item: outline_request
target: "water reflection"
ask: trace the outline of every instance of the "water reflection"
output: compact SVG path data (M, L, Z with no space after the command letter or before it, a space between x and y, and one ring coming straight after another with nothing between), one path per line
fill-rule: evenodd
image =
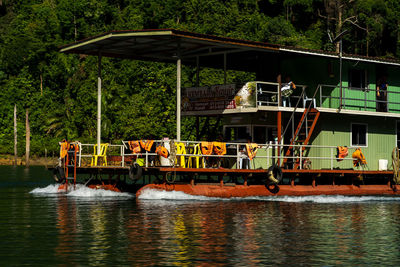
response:
M400 201L375 200L364 202L339 203L283 202L261 200L233 201L142 200L110 198L81 198L59 195L34 195L27 193L33 189L24 183L20 188L14 180L2 185L0 179L0 207L2 223L0 223L0 251L4 257L0 259L0 266L21 266L34 262L39 265L80 266L216 266L304 265L308 266L359 265L372 265L395 266L400 264Z
M57 222L56 227L58 230L58 244L55 250L56 257L60 259L59 266L68 266L69 259L73 254L80 252L76 249L78 248L76 240L77 225L76 214L76 205L73 201L62 195L56 200L57 206Z
M396 214L390 214L389 219L381 215L393 207L371 204L327 204L252 202L223 202L207 203L199 202L189 203L169 201L139 201L138 206L145 217L156 218L159 225L159 231L152 234L159 236L159 241L154 243L154 253L168 264L179 265L211 263L215 265L236 264L249 266L263 264L291 265L295 263L308 265L313 264L346 264L350 263L360 264L373 255L381 260L390 260L399 261L399 253L396 249L399 245L399 236L395 234L399 227L398 222L391 235L387 236L387 224L394 221L392 216L398 216L399 210L398 203L394 210ZM161 251L166 248L171 249L167 260ZM394 257L387 254L388 244L397 244L389 248ZM380 231L384 231L386 240L382 240ZM386 251L386 256L380 252L383 246ZM160 211L158 215L154 214L154 210Z
M90 208L89 213L91 225L91 232L90 230L91 238L91 242L89 242L89 261L90 265L97 265L105 260L108 254L108 249L110 248L109 243L110 238L109 231L106 230L107 220L106 216L106 212L100 203L98 203Z

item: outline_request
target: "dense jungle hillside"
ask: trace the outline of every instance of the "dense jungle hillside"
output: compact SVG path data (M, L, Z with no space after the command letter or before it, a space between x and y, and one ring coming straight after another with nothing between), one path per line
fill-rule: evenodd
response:
M13 119L14 107L17 108L18 152L21 157L25 152L26 114L30 122L31 154L42 155L46 149L50 152L58 152L58 141L64 139L95 143L96 128L97 57L68 55L59 52L59 47L87 37L111 30L125 30L171 28L194 32L315 49L334 51L339 49L329 41L328 30L334 36L345 30L349 31L344 37L344 52L371 56L400 58L400 2L396 0L195 0L0 0L0 154L14 154L14 138ZM103 111L102 138L110 142L152 136L156 138L175 136L175 109L176 65L103 58ZM195 134L194 118L183 118L182 139L193 139ZM212 70L204 70L201 74L201 81L211 84L223 83L223 76ZM193 86L195 73L194 69L183 67L183 86ZM246 74L228 72L228 83L247 78Z

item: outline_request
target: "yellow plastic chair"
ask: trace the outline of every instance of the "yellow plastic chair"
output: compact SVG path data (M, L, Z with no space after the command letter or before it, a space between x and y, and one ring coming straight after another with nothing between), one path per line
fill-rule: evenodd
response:
M185 145L184 143L175 143L176 149L176 154L186 154L186 150ZM176 156L176 160L175 164L176 164L183 168L186 168L185 160L185 156ZM178 163L179 160L179 165Z
M204 167L204 157L198 156L189 156L188 163L188 168L192 168L193 162L193 160L195 160L195 164L196 168L200 168L200 157L201 159L203 169ZM202 155L201 150L200 144L195 144L192 149L193 149L192 153L190 154L197 155Z
M107 149L109 144L107 143L103 144L100 144L100 154L97 154L97 145L98 144L94 145L94 151L91 162L91 166L97 166L98 160L99 157L103 159L102 167L103 166L107 166L107 159L106 155Z

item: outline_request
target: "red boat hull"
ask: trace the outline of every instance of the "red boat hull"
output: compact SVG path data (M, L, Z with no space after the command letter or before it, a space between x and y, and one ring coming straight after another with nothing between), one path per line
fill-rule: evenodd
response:
M135 195L140 196L144 190L151 189L165 191L179 191L187 194L211 197L227 198L236 197L267 196L297 196L320 195L400 195L400 187L396 185L394 189L388 185L362 185L358 186L352 185L319 185L314 187L306 185L297 185L293 186L289 185L280 185L276 188L273 184L268 188L264 185L252 185L248 186L244 185L222 185L217 184L213 185L205 185L201 184L197 185L185 184L148 184L141 188Z

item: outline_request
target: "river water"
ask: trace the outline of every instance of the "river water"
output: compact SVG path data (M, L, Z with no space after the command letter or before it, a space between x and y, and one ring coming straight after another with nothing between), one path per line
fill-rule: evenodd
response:
M218 266L276 266L280 265L327 266L343 265L348 266L400 266L400 198L382 197L351 197L335 196L237 199L229 200L194 197L174 192L148 192L143 199L136 199L134 195L96 190L80 187L75 191L66 195L56 193L57 187L52 180L50 173L40 166L32 168L0 166L0 266Z

